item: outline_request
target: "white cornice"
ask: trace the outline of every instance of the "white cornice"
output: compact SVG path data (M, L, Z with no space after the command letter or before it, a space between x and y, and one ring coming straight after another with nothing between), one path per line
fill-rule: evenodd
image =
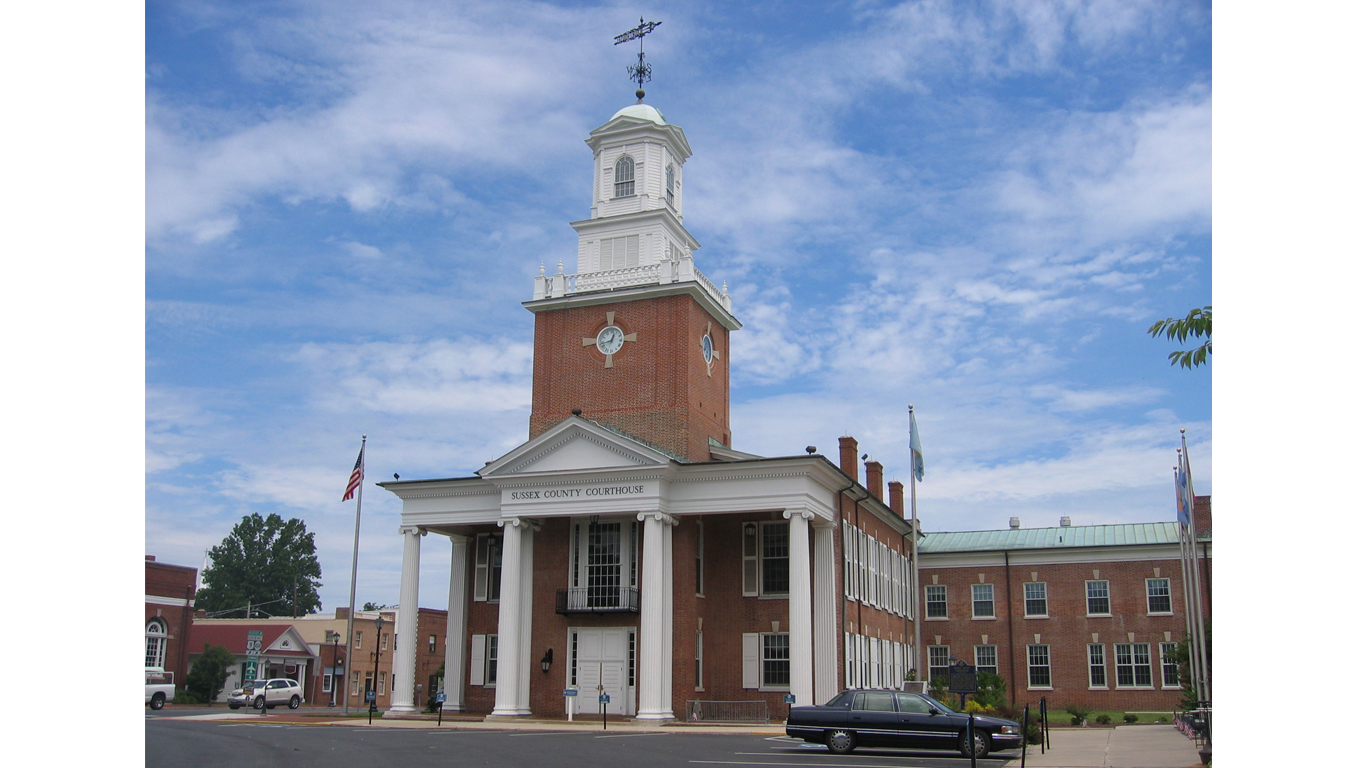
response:
M596 235L603 234L603 230L614 230L629 227L638 227L658 220L678 238L686 243L694 251L701 249L701 245L684 226L678 216L668 207L643 210L575 221L569 224L581 235Z

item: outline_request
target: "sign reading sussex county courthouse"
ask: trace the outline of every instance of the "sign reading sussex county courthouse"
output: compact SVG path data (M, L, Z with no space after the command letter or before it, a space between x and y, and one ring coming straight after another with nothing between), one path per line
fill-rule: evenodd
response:
M595 486L550 488L518 490L504 490L504 496L507 501L523 503L556 502L589 499L605 499L634 496L643 496L647 494L647 486L643 484L621 484Z

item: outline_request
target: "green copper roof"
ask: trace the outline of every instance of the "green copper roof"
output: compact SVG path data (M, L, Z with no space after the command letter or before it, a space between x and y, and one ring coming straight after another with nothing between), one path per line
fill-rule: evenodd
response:
M1041 549L1098 546L1170 544L1178 544L1178 526L1176 522L1080 526L959 532L925 533L921 540L919 551L923 554L974 551Z
M667 120L660 111L650 105L642 104L635 104L624 108L615 113L611 119L614 119L619 116L627 116L651 121L659 125L663 125L667 124Z

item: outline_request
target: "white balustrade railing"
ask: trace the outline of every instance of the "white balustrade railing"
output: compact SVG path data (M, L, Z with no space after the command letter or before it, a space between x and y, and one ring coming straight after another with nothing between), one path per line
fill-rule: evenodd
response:
M562 262L554 275L546 275L543 265L539 275L535 277L533 299L559 298L576 294L633 287L688 282L695 282L729 312L731 308L731 299L725 286L719 289L696 268L690 255L675 261L666 261L620 269L571 274L564 274Z

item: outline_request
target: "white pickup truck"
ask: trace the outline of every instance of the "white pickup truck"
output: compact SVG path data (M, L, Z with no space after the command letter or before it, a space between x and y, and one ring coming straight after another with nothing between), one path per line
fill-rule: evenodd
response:
M145 704L154 710L160 710L167 702L175 700L175 689L172 673L156 667L147 667L145 678Z

